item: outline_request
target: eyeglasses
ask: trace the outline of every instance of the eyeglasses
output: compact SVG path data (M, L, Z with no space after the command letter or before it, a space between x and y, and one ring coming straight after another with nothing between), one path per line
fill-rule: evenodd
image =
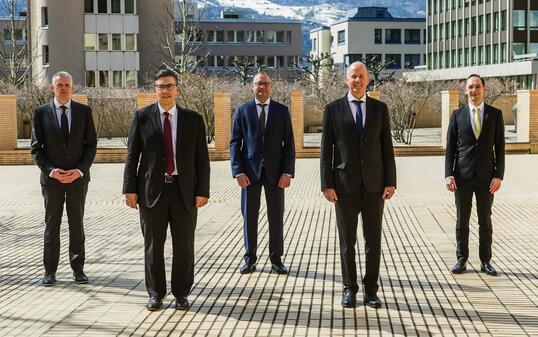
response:
M254 85L259 87L263 86L267 86L271 85L271 82L267 81L268 82L255 82Z
M176 87L176 84L158 84L154 86L157 88L157 89L162 91L166 90L170 90Z

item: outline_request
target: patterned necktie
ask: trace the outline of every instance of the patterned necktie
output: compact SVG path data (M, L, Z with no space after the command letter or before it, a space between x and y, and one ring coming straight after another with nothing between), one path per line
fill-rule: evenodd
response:
M363 115L362 111L361 106L362 101L357 100L353 100L353 103L357 106L356 117L356 126L359 137L361 137L363 132Z
M166 173L171 176L175 169L174 161L173 148L172 134L171 123L169 118L170 114L168 112L164 112L164 121L163 125L164 137L166 157Z
M261 111L259 117L259 123L260 129L262 133L263 134L265 130L265 121L266 117L265 108L267 105L268 104L259 104L257 105L261 107Z
M62 105L62 106L59 107L62 109L61 120L61 125L60 125L62 133L64 137L64 141L66 145L68 143L69 135L69 128L67 115L66 113L67 107Z
M476 139L478 139L480 135L481 131L480 109L480 108L477 107L473 109L474 126L473 131Z

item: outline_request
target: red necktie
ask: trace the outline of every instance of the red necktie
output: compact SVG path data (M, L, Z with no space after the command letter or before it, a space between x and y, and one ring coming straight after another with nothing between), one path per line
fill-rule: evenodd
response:
M171 176L175 169L174 160L173 147L172 134L171 123L169 117L170 114L168 112L164 112L164 126L163 124L164 137L166 157L166 173Z

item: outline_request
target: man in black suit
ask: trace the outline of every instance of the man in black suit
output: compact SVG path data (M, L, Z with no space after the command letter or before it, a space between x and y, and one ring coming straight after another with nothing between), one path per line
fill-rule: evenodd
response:
M466 265L469 255L468 243L469 229L469 222L472 205L473 192L476 200L479 229L479 254L481 262L481 270L489 275L496 276L497 272L490 262L492 255L491 249L492 235L491 210L495 193L500 189L505 167L505 148L503 116L501 111L484 103L485 81L479 75L473 74L467 78L465 92L468 98L468 104L452 113L449 124L445 158L445 169L446 185L448 190L455 193L455 201L457 209L456 235L457 247L457 262L451 270L453 274L458 274L466 270Z
M209 197L210 168L204 120L198 113L181 108L176 103L176 98L179 93L178 79L174 72L167 70L161 70L154 76L154 91L158 102L136 111L128 138L128 152L125 165L123 190L127 206L134 208L140 207L140 220L144 238L145 256L145 276L146 288L150 298L146 306L151 311L160 309L167 292L164 257L164 247L169 222L172 239L173 251L171 284L172 292L176 299L175 308L186 311L189 307L188 296L194 281L194 239L197 216L197 209L205 205Z
M245 248L244 263L240 269L240 273L245 274L255 271L257 259L257 235L261 190L263 185L266 197L269 228L269 250L272 267L278 274L287 274L288 270L282 262L283 244L284 189L290 186L290 181L294 174L295 164L295 151L293 133L290 115L287 107L271 99L272 89L271 78L265 73L259 73L254 77L252 89L256 98L238 107L234 115L230 147L230 158L233 176L242 189L241 200L241 208L244 220L244 242Z
M89 170L96 153L96 133L93 121L91 108L71 100L73 81L69 73L62 71L53 75L51 88L54 93L53 101L35 109L33 115L33 124L31 144L31 152L34 159L41 171L40 181L45 204L44 264L45 272L42 282L45 286L53 286L56 282L56 273L59 260L60 246L60 229L63 210L65 202L69 227L69 256L75 282L81 284L88 283L88 279L83 270L85 259L85 238L83 226L84 209L90 174Z
M377 308L381 307L381 302L377 295L381 248L382 222L384 202L393 196L396 186L396 171L388 110L385 104L366 95L366 90L370 79L365 65L359 61L349 65L346 75L346 81L349 91L345 96L328 104L324 112L320 160L321 188L326 199L335 204L336 217L339 235L341 264L344 287L342 305L347 308L356 307L356 294L358 290L355 256L355 248L357 232L358 214L362 215L363 236L365 240L366 270L362 281L364 290L364 303L371 307Z

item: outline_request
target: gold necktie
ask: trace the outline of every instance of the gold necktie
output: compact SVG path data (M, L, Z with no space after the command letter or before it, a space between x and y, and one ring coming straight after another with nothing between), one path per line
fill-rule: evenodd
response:
M480 110L481 109L477 107L473 109L474 119L474 126L473 131L476 139L478 139L480 135L481 131L480 111Z

